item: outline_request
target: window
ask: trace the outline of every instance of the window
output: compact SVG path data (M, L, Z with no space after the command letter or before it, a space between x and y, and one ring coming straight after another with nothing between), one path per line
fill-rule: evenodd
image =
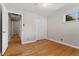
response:
M66 17L66 21L79 21L79 12L75 12L73 13L68 14L64 17Z

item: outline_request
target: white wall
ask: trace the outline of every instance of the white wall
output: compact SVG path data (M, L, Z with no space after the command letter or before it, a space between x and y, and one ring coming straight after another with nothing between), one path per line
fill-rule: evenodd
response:
M48 27L47 25L48 29L47 27L48 33L47 31L48 35L47 33L49 39L50 38L53 40L62 41L60 40L62 37L63 41L64 42L71 45L79 47L79 21L77 22L73 22L73 21L65 23L64 20L65 20L64 16L65 18L65 14L74 12L79 11L79 4L68 4L68 5L60 9L55 11L56 12L53 12L51 16L49 16L47 21L48 23Z
M47 18L45 17L38 16L36 20L36 38L37 40L42 39L48 38L47 37Z
M24 23L24 27L23 27L23 42L27 42L27 41L34 41L35 40L46 38L47 35L47 33L46 33L47 31L46 30L48 29L46 27L47 27L47 24L45 23L43 21L47 21L47 19L45 19L45 17L42 16L39 16L40 15L34 14L34 13L26 12L26 10L23 15L23 23ZM39 29L37 28L37 26L40 26L38 24L41 24L43 22L42 26L39 27ZM38 23L37 20L40 20L39 22L41 23ZM39 35L39 33L38 32L42 33ZM40 31L39 29L41 29L41 32ZM41 19L38 18L40 17ZM42 26L44 26L43 28ZM41 37L40 35L42 35ZM42 20L42 21L41 21ZM39 37L38 36L39 36ZM43 36L43 37L42 36ZM40 37L40 38L39 37Z
M22 31L23 33L22 33L23 34L22 37L24 38L22 39L22 43L27 43L28 42L34 41L37 40L37 37L38 39L43 39L43 38L46 38L47 35L47 20L46 17L40 16L41 15L35 14L35 13L31 13L32 12L24 11L24 10L20 10L20 9L10 9L9 7L8 11L12 11L13 12L19 13L23 15L23 24L22 25L24 24ZM37 31L40 31L39 29L37 29L37 24L39 26L37 22L37 20L40 20L39 22L42 22L40 24L42 23L43 27L40 26L41 32L40 32L41 34L40 35L39 34L37 34L38 32ZM40 17L41 19L38 18ZM39 36L41 37L39 38ZM41 19L43 19L41 20ZM42 35L42 36L41 36ZM38 36L38 37L37 36Z

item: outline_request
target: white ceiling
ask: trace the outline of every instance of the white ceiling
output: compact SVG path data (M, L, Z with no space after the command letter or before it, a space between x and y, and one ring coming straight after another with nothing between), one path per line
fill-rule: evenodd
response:
M12 8L13 10L13 8L17 9L21 9L27 11L35 13L42 15L48 16L49 15L56 10L68 4L64 3L51 3L53 4L45 8L36 4L37 3L5 3L5 6L10 9Z

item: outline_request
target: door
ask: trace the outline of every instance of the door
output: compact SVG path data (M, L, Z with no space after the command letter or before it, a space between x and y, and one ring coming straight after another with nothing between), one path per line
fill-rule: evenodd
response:
M8 12L5 6L4 5L3 3L2 6L2 56L8 47Z

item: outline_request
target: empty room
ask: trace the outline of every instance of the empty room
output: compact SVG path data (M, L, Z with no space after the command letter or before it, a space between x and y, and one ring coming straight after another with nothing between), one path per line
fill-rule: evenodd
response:
M79 3L3 3L2 5L1 3L2 9L2 49L1 54L4 56L79 56Z

